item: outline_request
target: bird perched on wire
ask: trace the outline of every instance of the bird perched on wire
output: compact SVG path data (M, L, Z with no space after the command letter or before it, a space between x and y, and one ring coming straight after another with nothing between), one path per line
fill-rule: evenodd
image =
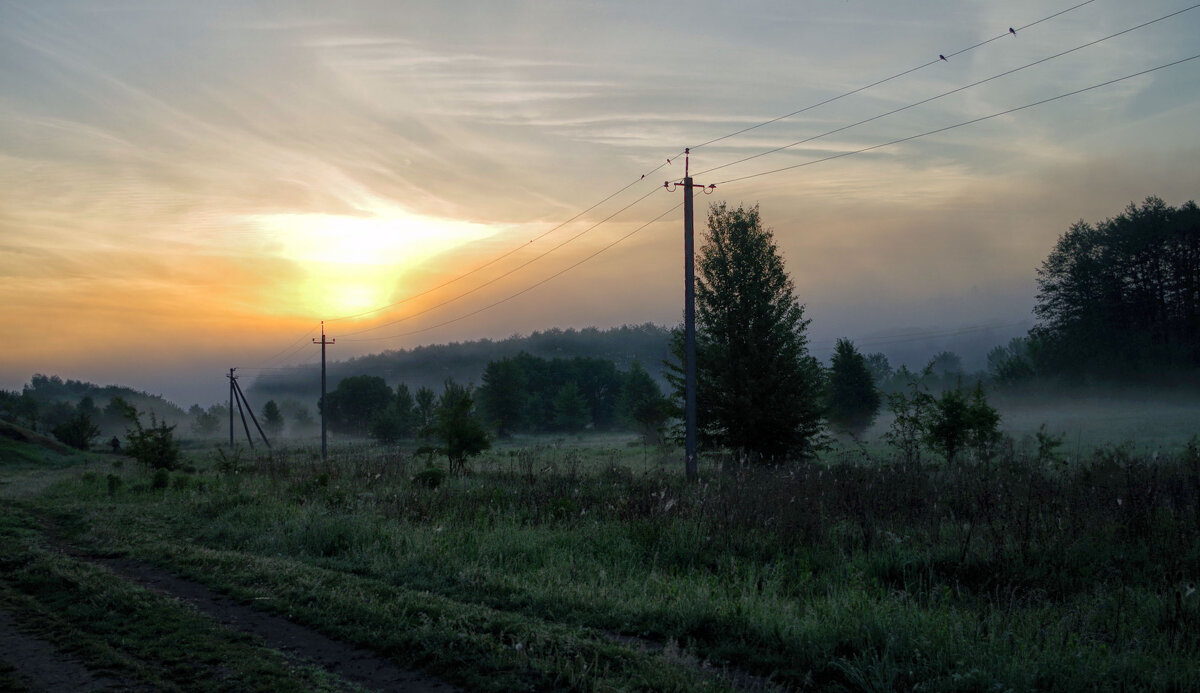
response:
M1017 33L1015 29L1011 27L1010 26L1009 31L1010 33L1015 36Z
M948 60L943 54L939 54L939 56L940 60L949 62L948 61Z

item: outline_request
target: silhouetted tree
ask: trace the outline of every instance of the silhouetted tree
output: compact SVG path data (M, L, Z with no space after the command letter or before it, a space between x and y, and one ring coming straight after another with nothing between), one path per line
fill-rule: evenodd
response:
M988 404L981 385L977 384L973 392L969 395L961 386L944 391L941 396L933 400L932 405L927 411L929 417L925 425L925 438L929 447L943 456L948 463L954 463L964 448L972 447L983 460L989 458L1000 437L998 428L1000 417L997 411Z
M284 420L280 409L274 400L268 400L264 405L262 411L263 425L265 432L269 436L273 438L278 437L283 430L284 426Z
M1030 354L1040 374L1107 378L1138 375L1165 369L1193 368L1200 365L1200 207L1190 201L1178 208L1167 206L1161 198L1148 197L1141 206L1130 204L1122 214L1094 225L1080 220L1062 235L1038 272L1038 297L1034 311L1039 323L1030 333Z
M52 434L56 439L65 444L80 450L88 450L91 444L100 434L100 428L93 423L91 416L85 408L77 408L73 414L65 421L55 426L52 430Z
M394 394L383 378L376 376L360 375L345 378L339 382L337 388L326 396L327 402L321 403L327 417L327 422L332 430L365 435L372 420L392 403Z
M508 437L523 424L528 400L528 380L519 360L505 358L500 360L489 362L482 376L482 385L478 392L480 408L484 416L496 429L497 435L502 438Z
M621 397L621 407L627 420L634 424L646 443L655 442L660 438L662 429L670 417L672 409L669 401L663 394L658 384L638 361L635 361L626 377Z
M1029 353L1029 343L1027 339L1021 338L1013 338L1007 345L997 346L990 350L987 355L988 374L994 382L1005 384L1011 384L1028 380L1034 376L1034 368Z
M827 386L826 416L831 425L856 436L862 433L873 423L881 402L880 395L865 359L855 348L851 340L839 339L832 357Z
M876 387L881 388L893 377L893 370L887 357L882 353L876 352L864 356L864 362L871 375Z
M191 429L197 436L210 437L217 433L223 420L217 410L219 405L214 405L207 410L202 409L199 405L193 405L189 410L192 420ZM226 407L219 407L220 414L228 415Z
M443 445L450 469L461 468L466 458L477 455L491 446L485 428L476 415L471 389L458 384L452 380L447 380L442 394L437 403L435 430Z
M134 428L126 430L127 442L125 452L147 467L153 469L174 470L179 464L181 455L179 442L173 436L175 426L169 426L163 421L159 421L153 412L150 413L150 427L143 426L137 411L130 408L132 412L130 420Z
M397 385L396 395L392 403L385 409L377 414L370 424L369 431L371 436L380 442L386 444L392 444L411 435L414 428L413 398L404 382Z
M710 206L704 243L699 252L696 288L697 332L697 408L700 438L706 444L727 447L766 461L811 453L821 424L821 371L819 363L808 353L806 331L808 323L778 253L771 230L763 228L757 207L730 209L723 203ZM683 352L682 329L672 339L676 359L669 377L681 401L683 394L682 372Z
M555 430L566 432L578 432L586 426L590 418L587 409L587 403L574 382L568 381L559 388L553 397L553 423Z
M419 387L415 394L415 402L414 415L418 437L427 438L434 433L436 406L436 396L432 389L425 387Z

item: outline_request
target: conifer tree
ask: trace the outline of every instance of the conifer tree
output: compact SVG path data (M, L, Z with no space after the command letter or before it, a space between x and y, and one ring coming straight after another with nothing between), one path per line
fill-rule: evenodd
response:
M697 399L698 431L702 444L726 447L765 463L812 453L820 429L822 402L820 364L808 353L804 308L794 297L794 286L786 272L771 231L763 227L757 207L731 209L724 202L710 206L707 232L698 256L696 288L697 340ZM681 329L672 341L677 361L671 365L669 378L682 401L682 363L683 342Z
M874 383L874 379L863 355L857 351L850 340L838 339L831 362L827 390L826 418L832 426L856 436L866 430L873 422L881 403L880 395Z

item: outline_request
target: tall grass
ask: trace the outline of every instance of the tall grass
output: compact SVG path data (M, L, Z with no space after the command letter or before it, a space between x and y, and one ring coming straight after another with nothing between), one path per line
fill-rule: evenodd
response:
M155 489L133 477L111 497L99 482L58 488L58 502L109 518L110 525L83 531L86 540L128 547L152 539L274 559L548 622L648 640L798 687L838 685L856 689L990 690L993 685L1015 689L1197 688L1200 682L1200 463L1195 444L1181 454L1153 459L1110 447L1072 464L1011 453L989 464L911 465L863 456L769 468L709 465L700 484L688 484L673 469L625 464L641 451L547 447L502 451L434 487L413 481L427 461L367 447L323 462L306 452L240 459L214 458L193 481Z

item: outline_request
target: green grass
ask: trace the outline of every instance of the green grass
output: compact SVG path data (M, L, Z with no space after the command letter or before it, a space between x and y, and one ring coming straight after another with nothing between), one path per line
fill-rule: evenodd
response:
M148 687L157 690L345 690L346 685L318 669L289 662L278 653L257 645L252 638L227 630L176 601L145 590L88 561L76 560L46 546L39 524L25 513L6 505L0 524L0 537L8 549L0 560L0 607L14 614L26 630L81 659L96 675L115 677L135 687Z
M75 545L149 560L344 639L479 690L691 690L724 685L697 662L743 670L793 687L862 690L1185 690L1200 687L1200 594L1188 591L1200 575L1200 455L1193 452L1151 458L1109 448L1072 463L1040 463L1019 452L989 464L907 466L859 456L773 469L703 469L703 484L687 485L675 467L642 461L642 449L607 440L595 445L543 444L504 447L473 463L473 472L432 487L412 482L425 461L365 446L341 449L325 464L307 450L257 458L216 454L195 457L196 474L174 473L157 483L141 469L119 469L115 490L100 473L77 472L21 506L57 527ZM658 647L646 651L613 640L613 635L634 636Z

